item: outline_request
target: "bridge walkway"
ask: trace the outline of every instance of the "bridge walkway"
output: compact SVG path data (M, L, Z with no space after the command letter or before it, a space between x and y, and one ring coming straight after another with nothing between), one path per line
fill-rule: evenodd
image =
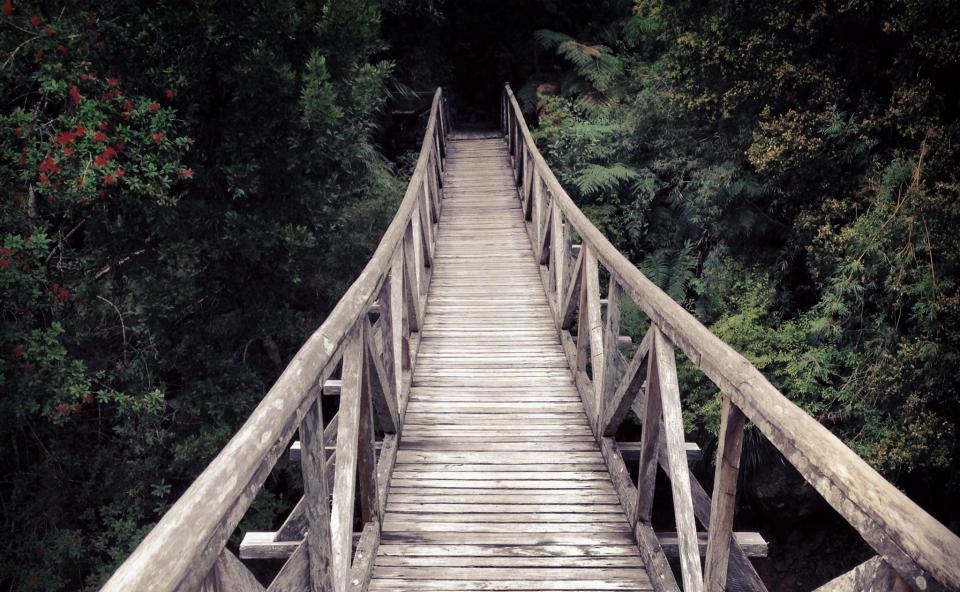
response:
M651 585L568 368L524 225L503 135L488 138L452 136L448 149L444 210L438 228L431 283L418 356L392 480L370 590L651 590Z

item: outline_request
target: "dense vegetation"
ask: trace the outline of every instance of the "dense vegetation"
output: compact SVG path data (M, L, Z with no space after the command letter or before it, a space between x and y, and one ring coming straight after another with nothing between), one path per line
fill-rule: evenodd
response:
M960 283L960 85L960 11L950 2L795 3L668 2L641 0L619 16L572 29L536 31L536 42L551 59L518 90L530 115L540 121L535 134L552 167L594 222L651 278L723 338L753 361L783 392L839 435L861 456L957 530L960 520L953 503L960 493ZM797 485L782 474L782 463L751 433L745 453L755 493L771 518ZM720 399L715 389L688 365L682 378L688 431L708 443L718 427ZM794 499L790 513L802 511Z
M500 82L512 80L551 166L594 222L655 281L761 368L775 384L956 530L960 516L949 502L960 495L960 285L960 59L960 12L949 0L836 3L639 1L439 3L426 0L152 3L4 1L0 18L0 434L1 588L16 590L94 590L225 442L359 270L401 197L409 147L390 125L389 107L440 84L451 85L460 122L493 113ZM689 432L706 442L715 431L719 406L715 390L685 371L684 390ZM296 494L280 468L247 517L247 524L274 524Z
M389 64L373 57L381 48L377 3L341 1L335 11L315 3L223 2L176 8L120 2L98 2L94 14L84 2L51 5L7 2L4 10L0 182L0 435L3 471L1 527L10 534L0 546L0 588L24 590L62 590L95 587L227 440L356 273L399 200L403 186L370 142L378 110L385 100ZM273 512L269 493L257 502Z
M594 221L654 280L761 368L783 391L844 438L857 452L891 478L960 492L960 402L956 377L960 364L960 252L956 230L960 221L960 107L959 14L946 2L879 2L851 5L768 2L761 6L650 1L639 1L631 14L568 33L541 29L535 36L541 47L559 56L558 68L536 73L519 92L539 118L538 138L552 165ZM688 383L687 410L690 430L715 431L718 403L714 391Z

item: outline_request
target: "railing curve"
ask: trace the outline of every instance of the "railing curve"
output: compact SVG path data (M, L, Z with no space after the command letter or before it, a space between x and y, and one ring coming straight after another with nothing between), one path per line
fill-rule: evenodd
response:
M743 424L748 418L840 515L853 526L879 556L859 567L858 578L867 570L893 572L893 578L918 590L960 589L960 539L886 480L829 431L778 391L751 363L715 335L653 283L611 244L571 200L538 150L509 84L502 93L501 125L508 142L527 227L576 382L624 505L634 520L638 543L650 569L662 552L648 527L657 463L671 479L680 545L684 590L724 591L728 573L738 581L731 589L765 590L731 535ZM713 500L689 474L683 456L683 436L673 347L677 347L723 392L723 412ZM632 487L612 437L628 408L645 418L640 457L640 488ZM618 351L620 295L626 291L651 320L651 328L631 362L626 361ZM697 520L709 529L704 575L702 571L696 537ZM606 301L601 301L598 268L601 264L610 274ZM661 563L662 571L651 578L677 587L667 565ZM572 245L572 234L580 236L581 245Z
M278 556L290 557L268 590L347 590L365 586L379 537L379 518L401 428L410 374L418 343L418 331L431 271L430 258L442 201L442 181L449 117L441 88L433 96L425 134L414 172L397 212L368 263L320 327L307 340L241 428L136 548L102 588L104 592L163 592L205 590L263 590L250 573L225 545L278 459L298 431L305 497L265 548L283 547ZM318 397L339 366L340 370L340 409L325 428ZM356 554L352 554L356 470L359 470L363 528ZM374 420L384 434L377 463L374 441ZM335 441L337 447L331 456L324 452ZM333 491L332 507L327 504L329 489Z

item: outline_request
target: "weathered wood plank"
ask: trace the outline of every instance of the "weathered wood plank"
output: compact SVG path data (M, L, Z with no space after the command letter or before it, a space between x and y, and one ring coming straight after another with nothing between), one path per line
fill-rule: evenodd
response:
M259 583L253 575L232 552L225 548L200 587L200 592L263 592L264 588Z
M340 407L338 412L339 422L337 438L337 455L331 516L332 560L335 587L338 592L345 592L352 559L352 549L351 545L359 437L361 418L363 360L361 327L358 323L350 332L344 349L342 375L342 391Z
M647 359L651 341L649 330L635 353L633 358L616 389L604 408L601 432L605 436L613 436L616 432L641 390L643 384L646 380L648 368Z
M717 454L714 487L712 498L711 515L708 531L710 535L704 575L705 585L708 592L725 592L733 524L743 433L745 418L738 408L730 402L729 396L724 396L721 417L720 437Z
M683 586L684 592L701 592L704 586L699 552L697 546L695 517L693 512L689 471L684 448L685 439L679 391L673 347L658 329L654 328L653 341L653 359L656 365L654 373L661 401L662 415L662 428L666 441L668 474L670 478L675 520L679 538Z
M330 592L334 589L332 571L330 560L332 554L331 537L331 520L326 465L326 455L323 444L323 419L322 406L318 399L311 407L304 419L300 429L302 446L301 468L304 482L304 511L308 528L305 536L308 552L310 589L314 592Z
M902 580L894 569L881 557L875 556L846 573L817 588L815 592L910 592L911 588Z

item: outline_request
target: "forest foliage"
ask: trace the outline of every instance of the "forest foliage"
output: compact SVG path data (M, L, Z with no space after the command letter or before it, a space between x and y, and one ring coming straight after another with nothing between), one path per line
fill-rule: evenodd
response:
M770 380L956 531L960 516L949 502L960 494L960 233L960 13L950 0L888 0L836 3L625 0L459 3L435 0L158 3L3 0L0 17L0 441L0 588L23 591L96 589L236 430L363 265L401 197L410 156L382 124L391 105L448 84L455 117L467 118L472 96L494 105L500 82L512 80L546 157L575 200L610 239L655 282L758 366ZM717 430L719 407L716 389L685 365L682 374L686 428L703 443ZM281 464L240 527L276 525L296 494L296 474ZM642 322L635 314L627 323L639 339Z
M378 4L360 1L326 5L293 1L206 3L182 7L116 1L51 3L6 2L2 19L0 156L0 425L2 529L12 535L0 543L0 588L23 590L95 589L228 439L365 262L402 193L402 183L371 141L392 65L374 55L382 50ZM268 492L257 500L268 515L275 510Z
M956 378L960 369L960 156L960 11L948 1L704 3L639 0L617 18L590 22L573 31L539 30L534 37L549 62L531 75L518 91L529 116L539 121L534 133L551 166L585 212L646 274L749 359L783 392L830 428L877 469L935 507L956 530L960 516L945 503L960 493L960 395ZM688 367L684 377L687 430L702 437L717 432L719 405L717 391Z

